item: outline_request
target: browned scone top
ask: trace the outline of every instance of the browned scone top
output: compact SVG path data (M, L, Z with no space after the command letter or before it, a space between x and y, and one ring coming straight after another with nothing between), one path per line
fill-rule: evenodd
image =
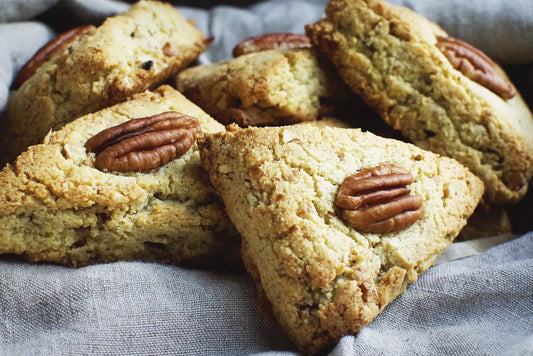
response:
M481 51L458 39L451 37L438 26L407 8L392 5L380 0L331 0L326 7L326 17L306 27L306 32L315 47L332 61L347 84L381 115L386 122L418 146L456 159L469 168L484 181L486 188L486 201L490 204L513 204L524 196L533 173L533 116L502 69Z
M331 114L347 103L353 95L336 72L332 65L314 50L309 48L297 49L273 49L241 55L233 60L198 66L182 70L176 77L176 87L194 102L220 122L225 124L236 123L242 127L251 126L282 125L315 120L324 114Z
M208 47L210 41L178 12L172 5L154 1L139 1L126 12L109 18L100 26L87 34L77 37L65 48L43 64L15 91L11 92L7 106L5 118L0 132L3 148L0 152L0 160L3 164L13 159L28 146L39 143L50 129L56 130L75 118L124 100L131 95L156 86L196 59Z
M332 128L325 125L300 124L281 127L251 127L242 129L232 125L224 132L206 135L199 142L201 158L213 184L225 203L228 214L241 234L243 262L256 282L261 307L271 312L284 331L303 352L313 354L330 348L344 335L355 333L368 323L422 273L430 267L437 255L452 242L476 207L484 191L483 183L467 169L454 160L421 149L413 145L354 129Z
M156 90L135 94L130 100L79 118L47 136L44 143L30 147L0 172L0 253L21 255L31 261L46 261L71 266L81 266L93 263L123 260L140 260L221 268L238 266L240 262L239 252L240 240L201 164L196 139L200 131L207 133L225 130L222 126L170 86L162 86ZM113 149L115 159L124 161L125 171L117 172L108 162L95 168L95 163L108 147Z

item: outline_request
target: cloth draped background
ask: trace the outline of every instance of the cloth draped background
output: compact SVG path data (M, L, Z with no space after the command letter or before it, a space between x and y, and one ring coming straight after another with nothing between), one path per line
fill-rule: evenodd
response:
M195 270L153 263L123 262L96 265L75 269L47 264L34 264L0 256L0 354L70 355L75 354L106 355L250 355L291 355L299 353L280 330L257 309L253 281L244 273L229 273ZM415 355L458 355L467 354L500 355L524 355L533 353L533 233L519 225L517 234L512 236L496 236L473 241L454 243L439 259L437 264L424 274L374 320L356 335L343 337L330 355ZM529 0L396 0L391 2L409 6L442 26L451 35L462 39L480 48L505 67L531 107L533 82L533 3ZM100 22L106 17L126 10L132 2L109 0L5 0L0 3L0 113L4 110L13 76L35 51L58 33L77 25ZM215 37L213 44L199 59L200 64L230 59L232 46L249 36L272 32L303 32L303 26L323 16L326 0L218 1L173 0L173 4L207 34ZM531 204L518 206L514 213L533 216Z

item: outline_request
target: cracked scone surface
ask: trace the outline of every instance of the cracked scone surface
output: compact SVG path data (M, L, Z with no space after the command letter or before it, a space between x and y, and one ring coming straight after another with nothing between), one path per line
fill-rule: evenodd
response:
M202 162L208 171L212 182L226 204L227 212L243 238L242 255L245 265L256 282L261 306L270 311L288 336L306 353L315 353L335 344L343 335L354 333L370 321L392 300L432 264L436 256L451 243L475 208L483 193L483 183L467 169L455 161L396 140L382 138L356 129L317 127L310 125L240 129L233 125L225 133L208 134L199 143ZM339 187L346 177L365 169L391 163L409 170L415 181L408 186L412 193L423 197L423 213L421 218L411 226L399 232L383 234L363 234L347 226L339 216L334 204Z
M348 85L370 105L376 109L387 123L396 129L418 146L456 159L469 168L484 181L486 189L486 201L491 204L508 204L516 202L526 193L533 170L533 119L529 110L519 94L510 99L506 100L456 70L436 45L438 36L447 37L446 33L435 24L406 8L392 5L380 0L331 0L326 8L326 18L306 27L306 31L315 46L331 59Z
M5 151L0 158L4 163L12 160L28 146L39 143L50 129L56 130L73 119L125 100L128 96L154 87L171 76L194 60L202 52L207 48L208 42L204 34L198 30L170 5L155 1L140 1L124 13L109 18L91 34L84 36L72 44L69 49L44 64L17 90L10 94L2 129L2 138Z
M177 111L198 119L204 132L214 132L224 130L222 126L170 86L163 86L154 91L137 94L130 100L76 120L48 136L44 144L32 146L19 156L13 165L7 165L0 173L0 203L3 207L0 212L0 253L19 254L32 261L47 261L72 266L81 266L91 263L134 259L182 264L203 265L211 264L218 267L227 262L228 266L239 263L239 238L201 164L196 143L182 156L156 169L142 173L122 173L104 172L92 167L84 145L87 140L101 131L134 118L146 117L168 111Z
M176 87L194 102L220 122L227 124L235 122L242 126L256 126L290 124L305 121L314 120L325 111L329 113L353 95L331 65L315 51L311 49L287 49L285 50L268 50L239 56L233 60L198 66L181 71L176 77Z

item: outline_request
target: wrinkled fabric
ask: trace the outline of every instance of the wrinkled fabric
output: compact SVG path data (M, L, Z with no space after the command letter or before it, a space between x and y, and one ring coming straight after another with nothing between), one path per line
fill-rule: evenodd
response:
M292 355L299 353L276 325L258 310L254 285L248 274L204 271L152 263L124 262L101 264L75 269L47 264L34 264L0 255L0 354L79 355ZM330 351L329 355L530 355L533 350L533 231L520 236L498 236L453 244L424 275L355 336L346 336ZM409 6L438 23L452 35L472 43L503 64L514 65L513 73L529 87L533 81L533 8L530 1L484 0L396 0L392 2ZM0 2L0 113L4 110L12 80L22 65L43 45L67 25L92 23L97 24L106 17L126 10L132 2L108 0L10 0ZM173 4L188 18L194 19L197 27L215 39L208 51L199 57L199 64L229 59L233 46L244 38L268 32L303 32L303 26L320 18L327 2L323 0L301 1L183 1L173 0Z
M280 330L257 309L253 281L245 274L229 274L192 270L171 266L137 262L124 262L96 265L75 269L43 264L29 264L17 261L2 261L0 271L0 353L17 354L62 355L82 354L99 355L119 354L128 355L293 355L298 353ZM473 256L436 265L425 273L375 319L356 335L343 337L329 355L529 355L533 348L533 232Z
M0 7L0 22L23 21L28 20L43 13L58 3L58 0L2 0Z

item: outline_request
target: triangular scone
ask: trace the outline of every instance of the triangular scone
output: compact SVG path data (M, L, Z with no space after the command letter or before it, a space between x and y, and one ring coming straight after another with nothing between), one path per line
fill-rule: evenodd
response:
M206 135L199 143L202 162L208 171L212 182L225 203L228 214L241 234L243 241L242 256L247 268L257 283L258 295L267 297L259 303L268 308L286 333L301 350L311 354L333 345L344 335L354 333L370 321L424 271L430 267L437 255L451 243L475 208L484 191L483 183L459 163L400 141L383 138L355 129L349 129L296 125L287 127L247 128L228 127L226 132ZM349 227L341 217L341 209L336 204L339 188L347 177L375 167L392 166L407 170L415 181L407 186L411 195L422 201L421 216L412 225L396 232L386 233L365 233Z
M434 23L405 7L396 6L380 0L331 0L325 9L326 17L306 27L306 32L316 47L332 61L347 84L384 118L386 122L418 146L458 160L483 180L486 188L485 200L490 204L507 204L516 202L525 195L533 172L533 117L527 106L501 68L481 51L458 39L451 37Z
M168 85L154 91L137 94L128 101L80 118L47 136L44 144L32 146L20 155L13 165L6 166L0 173L0 253L19 254L32 261L47 261L73 266L81 266L91 263L135 259L173 263L212 264L219 267L222 260L238 263L240 242L238 236L200 163L198 148L195 141L185 154L160 167L144 172L106 172L93 167L94 153L88 154L84 146L89 139L102 131L133 119L146 117L170 111L175 111L197 118L204 133L225 130L222 126Z

